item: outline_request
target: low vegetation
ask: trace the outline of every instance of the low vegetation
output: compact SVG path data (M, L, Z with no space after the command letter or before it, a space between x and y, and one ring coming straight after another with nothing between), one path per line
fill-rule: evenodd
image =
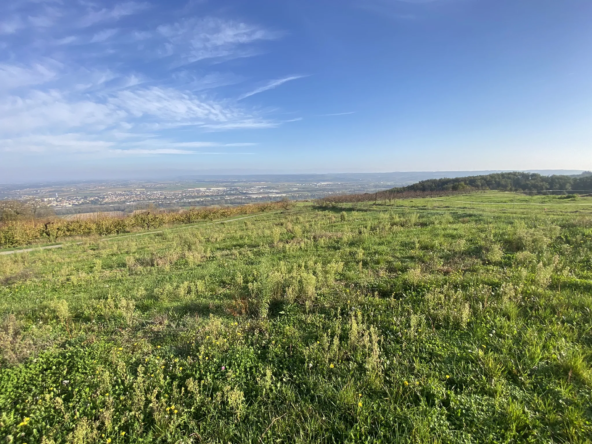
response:
M96 235L101 236L122 234L177 224L189 224L204 220L211 220L239 215L245 215L288 208L290 203L286 201L277 202L229 207L216 207L194 208L177 211L161 211L157 210L137 211L130 215L99 214L95 217L62 219L36 216L34 212L26 211L21 211L17 217L7 217L16 213L11 210L4 209L2 213L7 216L0 224L0 247L14 247L28 244L35 241L55 242L57 240L77 236L83 236ZM22 204L28 207L31 204Z
M416 191L400 189L395 189L369 193L348 194L338 195L330 195L317 200L317 205L324 207L330 207L344 203L351 203L372 202L377 203L380 201L386 201L390 204L396 204L396 200L401 199L431 198L465 194L470 191L466 190L461 191L455 190Z
M89 237L60 249L0 256L0 439L13 443L339 443L591 442L592 433L592 198L569 199L490 192L474 194L322 206L303 204L226 223L199 222L191 226L180 225L141 235L109 238Z

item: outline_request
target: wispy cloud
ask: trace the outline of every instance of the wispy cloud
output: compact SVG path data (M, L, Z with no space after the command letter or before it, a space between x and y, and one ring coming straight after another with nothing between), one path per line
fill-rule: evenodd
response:
M249 120L243 120L245 121L240 121L220 123L210 123L202 125L204 128L216 131L232 130L247 129L263 129L274 128L280 125L280 122L267 121Z
M188 89L194 91L201 91L210 89L214 89L236 84L241 82L245 79L241 76L233 73L214 72L202 74L198 74L194 71L190 70L182 70L180 71L173 72L171 76L174 81Z
M54 61L47 61L44 63L38 63L28 66L12 64L0 63L0 91L5 90L10 90L26 86L40 85L48 82L56 78L58 74L56 70L60 65Z
M249 92L240 96L238 100L242 100L246 98L278 87L283 84L293 80L300 79L306 76L294 75L296 76L290 76L279 79L273 80L264 85Z
M132 20L115 24L126 17L141 13L153 7L146 3L129 1L117 4L80 0L70 3L58 1L22 0L8 6L0 5L0 103L0 152L71 153L83 155L128 156L182 154L248 154L239 149L258 145L253 142L235 142L205 141L194 136L232 131L272 128L287 123L272 116L274 108L258 109L236 100L236 89L224 88L244 81L244 76L226 70L217 62L258 54L261 43L279 38L281 33L242 20L205 16L188 18L167 24L147 26L144 21ZM244 95L240 99L277 87L302 76L292 76L269 82ZM198 61L216 59L216 70L212 71L212 65ZM142 70L144 61L153 63L150 69Z
M3 135L25 133L34 134L42 131L63 132L68 132L74 129L83 129L87 131L94 132L116 124L118 120L125 117L121 110L83 97L71 97L61 92L53 90L47 92L33 91L24 97L10 96L0 103L0 131Z
M116 34L117 34L118 30L116 29L105 29L95 34L94 35L91 40L91 43L98 43L103 42L109 39Z
M114 139L110 140L105 140L82 133L73 132L56 135L37 135L0 139L0 151L9 152L32 152L40 154L47 153L88 154L108 155L119 154L123 155L162 154L203 154L207 155L216 154L255 154L253 153L233 150L232 152L218 151L204 151L204 148L227 148L252 146L257 145L252 143L244 143L228 144L212 142L186 142L180 143L161 138L133 139L122 143Z
M54 135L49 134L43 135L34 135L11 138L5 138L0 140L0 145L3 151L10 152L17 152L21 153L32 152L40 153L49 152L86 153L103 152L110 149L114 146L113 142L95 139L85 134L79 133L65 133Z
M443 0L397 0L398 2L414 4L419 4L432 3L441 1Z
M0 22L0 34L14 34L20 29L24 27L21 19L17 16L13 16L13 17L5 19Z
M133 117L156 117L159 123L188 124L200 125L211 122L227 122L243 116L243 111L232 106L229 102L210 100L199 97L189 92L180 91L172 88L151 87L139 89L120 91L113 97L109 99L109 103L125 110Z
M142 3L130 1L131 2L124 2L116 5L112 8L107 8L95 9L91 8L77 21L77 25L82 28L91 26L106 21L116 21L124 17L135 14L149 7L149 3Z
M239 147L256 146L256 143L228 143L206 142L177 142L173 145L177 147L189 148L193 148L200 149L198 148L219 147Z
M171 148L160 148L156 149L111 149L104 153L106 155L129 156L163 155L216 155L214 156L223 155L251 155L255 153L247 153L243 152L239 153L219 152L219 151L214 152L194 151L182 150Z
M228 143L223 145L226 147L241 147L254 146L259 145L256 143Z
M321 114L317 116L319 117L329 117L338 116L351 115L356 113L352 111L353 112L341 112L337 113Z
M63 38L57 39L56 38L55 43L58 45L67 45L75 42L78 41L78 37L74 36L75 35L71 35Z
M275 128L283 124L288 123L294 122L302 120L302 118L293 119L281 121L269 121L248 119L240 121L221 123L210 123L202 126L213 131L218 131L242 129L258 129Z
M278 38L280 34L253 25L238 21L221 19L213 17L205 18L190 18L172 24L162 25L157 28L158 33L166 40L160 47L162 56L171 56L183 63L191 63L201 60L216 58L229 58L244 57L254 53L246 45L255 42L265 40L272 40Z

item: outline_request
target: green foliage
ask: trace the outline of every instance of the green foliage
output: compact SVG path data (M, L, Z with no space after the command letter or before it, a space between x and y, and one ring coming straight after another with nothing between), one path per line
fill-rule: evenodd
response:
M262 212L252 219L167 227L173 221L138 213L133 220L142 234L99 239L97 230L110 231L110 223L92 225L91 235L61 248L0 257L0 440L16 443L188 443L213 442L365 443L589 442L592 435L592 260L592 197L567 198L489 192L373 204L365 202L319 207L303 203L281 212ZM16 233L29 225L13 224Z
M585 174L578 176L564 176L560 175L548 176L532 173L511 172L459 178L450 178L425 180L409 186L394 190L401 192L414 191L418 192L439 191L460 191L472 189L479 190L522 191L539 192L547 190L572 190L588 192L592 192L592 176ZM576 197L572 193L565 198Z

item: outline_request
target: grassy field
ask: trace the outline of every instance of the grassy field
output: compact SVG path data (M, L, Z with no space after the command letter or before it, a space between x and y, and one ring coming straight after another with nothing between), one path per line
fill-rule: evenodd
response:
M489 192L439 198L317 207L310 203L296 204L290 209L223 223L204 222L144 235L71 241L59 249L0 256L0 439L10 443L407 443L502 443L506 442L579 443L592 442L592 199Z

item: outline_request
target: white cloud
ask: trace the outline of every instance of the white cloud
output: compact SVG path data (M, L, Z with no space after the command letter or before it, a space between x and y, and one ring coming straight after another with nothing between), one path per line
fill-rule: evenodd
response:
M109 150L106 154L116 154L129 156L130 155L151 155L174 154L178 154L185 155L196 154L192 151L174 149L166 148L161 148L159 149L113 149Z
M206 148L213 147L222 146L224 145L219 143L213 142L178 142L176 143L174 142L170 143L176 147L183 148L193 148L197 149L202 148Z
M91 43L98 43L103 42L109 39L116 34L117 34L118 30L116 29L106 29L94 34L94 35L91 40Z
M48 28L53 26L59 19L61 15L60 11L54 8L46 8L41 15L33 16L28 16L28 21L34 26L40 28Z
M256 146L256 143L228 143L206 142L174 142L173 145L180 148L193 148L195 149L211 147L239 147Z
M108 141L94 139L85 134L77 133L67 133L58 135L52 134L44 134L20 137L14 138L0 139L0 150L11 152L51 152L86 153L97 152L102 152L111 148L114 144Z
M133 40L138 41L140 41L148 39L152 37L152 35L150 32L142 31L133 31L131 35Z
M188 91L181 91L173 88L157 87L151 87L120 91L109 99L109 104L125 111L137 119L143 118L147 122L154 123L153 128L161 129L188 125L212 128L216 126L229 128L250 127L270 127L271 123L256 117L248 111L227 100L217 100L203 96L198 96Z
M351 115L355 113L356 112L342 112L338 113L334 113L324 114L319 115L319 117L329 117L338 116Z
M109 69L82 69L68 75L81 83L72 83L73 85L72 92L87 92L101 88L105 88L105 84L112 82L116 80L120 80L120 76Z
M226 143L228 144L224 144L224 146L229 147L239 147L254 146L259 145L256 143Z
M91 132L101 130L116 123L126 116L124 112L109 106L88 99L80 98L71 100L60 92L55 90L46 92L33 91L24 98L17 96L10 96L0 104L0 135L12 134L33 133L41 131L66 132L75 129L84 129Z
M215 130L226 130L249 129L261 129L274 128L280 125L282 122L263 121L251 120L247 119L247 120L231 122L221 123L213 123L203 124L204 128Z
M80 154L92 154L104 156L156 155L171 154L191 155L240 154L252 154L254 153L237 152L229 153L217 151L203 151L202 148L213 148L237 146L251 146L256 144L248 143L227 144L212 142L188 142L178 143L163 139L139 139L121 144L115 139L104 140L97 136L93 137L83 133L67 133L58 135L46 134L13 138L0 139L0 151L21 153L30 152L40 154L44 153L65 154L75 155Z
M175 55L185 63L189 63L211 58L245 57L253 52L243 47L247 44L263 40L271 40L277 38L279 35L259 27L242 22L209 17L207 18L195 18L187 19L168 25L162 25L157 28L159 34L167 40L161 47L161 53L165 56Z
M209 17L189 18L148 31L144 27L133 29L115 27L115 21L147 9L148 4L130 1L107 7L98 2L79 0L71 4L57 1L50 5L44 0L34 1L14 9L16 15L4 14L4 21L0 21L0 34L13 34L27 27L30 32L27 39L5 39L12 52L9 58L0 53L0 152L68 153L116 156L166 154L208 154L203 150L210 147L213 155L224 149L240 154L236 148L254 146L253 142L174 141L164 137L164 130L181 129L193 134L276 127L282 123L236 100L236 93L229 94L222 87L242 82L245 78L232 72L213 71L205 64L196 69L170 70L171 65L177 66L205 59L242 57L255 54L253 44L278 38L279 34L242 21ZM141 71L142 65L134 65L137 56L153 61L158 57L169 56L165 67ZM271 89L299 77L293 76L271 82L249 93L245 97ZM117 34L117 46L108 41Z
M222 73L214 72L202 75L198 75L191 71L187 70L173 72L171 77L178 83L183 85L188 89L192 91L200 91L218 88L239 83L243 81L243 77L230 73Z
M182 150L171 148L159 148L155 149L111 149L104 153L108 155L131 156L138 155L142 156L149 155L211 155L250 155L255 153L246 153L242 152L240 153L214 152L194 151Z
M13 34L23 27L21 19L16 16L11 17L11 18L0 21L0 34Z
M278 122L268 121L228 101L199 97L189 92L168 88L149 87L113 91L103 98L103 91L97 94L66 92L55 90L43 91L33 90L24 96L10 95L0 102L0 150L14 150L15 141L19 141L23 150L36 151L54 151L73 150L76 145L81 152L102 150L115 145L142 148L200 149L210 147L243 147L255 145L247 142L230 144L197 141L176 143L162 140L158 135L159 130L186 127L201 128L205 130L219 130L267 128L278 126ZM99 83L110 78L111 72L88 72L88 77Z
M254 95L276 88L281 85L287 82L298 79L302 78L304 76L290 76L281 79L277 79L269 82L265 85L258 88L248 93L244 94L239 97L239 100L241 100Z
M56 69L59 65L56 61L52 61L45 64L38 63L28 66L5 64L0 63L0 91L15 89L21 87L44 84L56 78L57 74Z
M121 3L112 8L104 8L95 10L91 9L82 17L77 21L78 27L87 27L105 21L116 21L126 16L135 14L147 8L149 4L145 3L140 3L131 1Z
M74 42L78 41L78 37L72 35L70 36L55 40L56 44L61 45L67 45Z

